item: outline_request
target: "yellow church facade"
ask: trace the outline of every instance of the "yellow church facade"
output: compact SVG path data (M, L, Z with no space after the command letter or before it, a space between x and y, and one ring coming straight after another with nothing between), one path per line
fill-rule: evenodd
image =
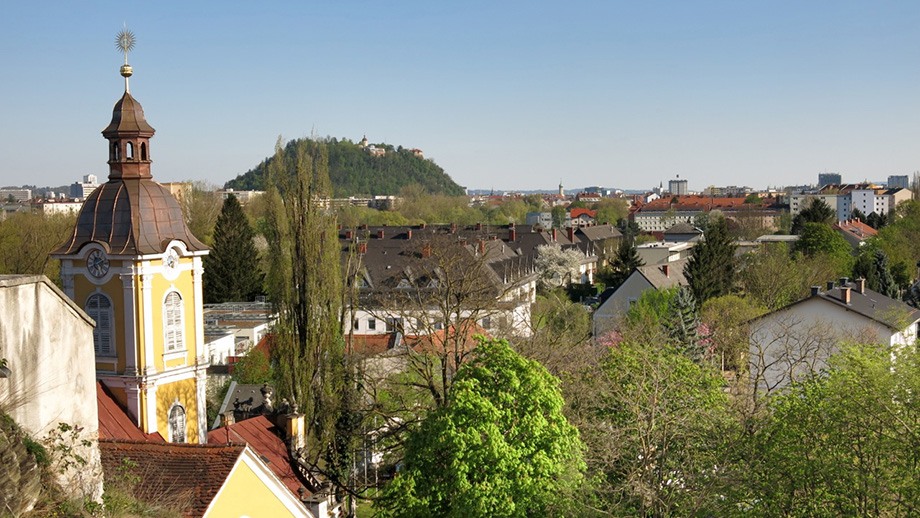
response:
M126 409L138 427L146 433L158 432L169 442L206 443L206 418L205 395L207 360L203 331L202 259L209 249L190 233L177 200L152 178L150 139L155 131L146 121L141 105L128 92L126 79L126 91L114 107L112 121L102 134L108 141L109 180L94 191L84 203L71 237L53 256L61 261L61 277L65 293L95 320L94 345L97 377Z

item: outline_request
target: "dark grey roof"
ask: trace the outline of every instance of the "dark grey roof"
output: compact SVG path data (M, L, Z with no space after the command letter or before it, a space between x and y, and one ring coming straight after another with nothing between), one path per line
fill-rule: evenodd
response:
M663 264L649 265L641 266L637 268L637 272L648 280L651 285L657 289L666 289L681 285L687 285L687 281L684 275L684 269L688 261L688 258ZM667 267L668 273L665 275L665 267Z
M901 330L911 323L920 319L920 310L867 288L861 293L856 290L858 284L850 281L843 288L850 288L850 304L843 302L841 294L842 288L838 286L833 289L818 293L816 297L833 304L847 309L884 325L894 330Z
M686 222L680 222L673 225L663 232L665 234L703 234L702 230Z

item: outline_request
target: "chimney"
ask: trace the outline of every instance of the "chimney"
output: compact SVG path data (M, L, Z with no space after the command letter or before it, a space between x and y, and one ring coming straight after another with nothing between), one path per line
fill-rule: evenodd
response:
M664 264L661 269L665 276L669 278L670 277L669 272L670 274L670 265L666 264Z
M851 289L848 287L841 287L840 289L841 297L841 301L845 303L846 304L850 304L851 294Z
M554 228L552 230L552 240L554 243L557 239L557 230L558 229Z
M383 239L385 236L385 232L383 229L379 229L381 230L378 230L377 237L379 239Z
M367 243L365 242L361 242L363 243L358 243L357 249L359 254L366 254L367 252Z
M512 226L510 229L510 236L509 240L512 242L516 241L516 229Z
M353 237L353 233L351 229L347 230L345 234L345 238L350 241Z
M866 280L863 278L861 278L856 280L856 291L861 294L865 294L866 284Z
M235 423L234 412L231 410L229 410L220 415L220 419L221 427L227 427L232 425Z
M452 234L456 233L457 228L457 224L455 223L451 223L450 228L450 234Z
M478 250L479 254L484 254L485 252L485 241L481 239L478 242Z
M410 229L408 230L407 231L407 239L410 240L412 239L412 230Z
M509 228L515 228L515 224L514 222L510 222L509 224Z
M812 297L817 296L820 292L820 286L811 286L811 295Z
M573 243L574 243L575 239L575 228L573 227L568 227L567 229L568 237L569 241Z
M422 248L422 256L423 258L427 258L431 256L431 244L426 242Z
M827 281L827 289L828 291L834 289L835 285L835 282L833 281Z
M426 224L427 223L423 222L420 225L421 230L426 228Z
M338 231L342 230L342 226L341 224L337 224L337 230L340 230Z
M288 442L289 448L296 451L305 447L305 439L304 414L295 413L285 415L285 435Z
M841 287L846 286L849 282L849 278L847 277L841 277L840 280L840 285Z
M366 224L362 224L361 227L362 230L366 230L368 229L368 225L365 223Z
M467 239L463 238L461 238L460 241L460 245L463 247L467 246L468 242Z
M482 223L480 222L478 222L475 227L477 231L481 231L483 227Z

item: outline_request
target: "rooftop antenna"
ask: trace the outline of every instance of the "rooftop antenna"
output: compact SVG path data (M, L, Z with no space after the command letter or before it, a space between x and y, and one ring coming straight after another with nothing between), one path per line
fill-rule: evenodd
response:
M129 94L129 83L128 79L133 73L133 69L128 63L128 53L135 47L135 37L132 31L127 30L125 25L123 25L123 30L118 33L116 37L116 46L120 51L124 53L125 61L120 70L121 75L125 78L125 92Z

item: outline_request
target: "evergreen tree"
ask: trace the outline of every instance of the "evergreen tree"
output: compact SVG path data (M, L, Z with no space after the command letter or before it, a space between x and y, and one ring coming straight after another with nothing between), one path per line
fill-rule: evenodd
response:
M805 205L799 213L793 220L792 231L793 234L800 234L806 223L815 223L832 224L836 218L836 212L824 200L817 198L811 198L809 202L805 201Z
M698 328L700 324L700 320L696 306L696 302L690 289L682 285L678 290L676 296L671 299L668 305L668 314L664 322L664 326L668 336L673 344L680 350L684 351L687 356L697 362L703 358L705 351L699 344Z
M257 296L262 294L262 277L258 252L253 241L254 234L240 205L235 196L230 195L224 202L216 223L213 238L214 243L211 252L204 259L203 287L205 302L210 303L251 301Z
M713 218L701 241L693 248L691 256L685 268L684 273L697 304L701 304L710 298L729 294L734 284L735 276L735 254L736 246L729 235L725 218Z
M639 256L634 241L627 239L623 239L620 243L612 263L612 271L609 277L610 287L618 287L640 266L644 266L644 262Z
M874 267L878 283L878 291L882 294L891 298L897 299L899 294L899 288L895 282L890 269L888 257L880 248L874 252Z

